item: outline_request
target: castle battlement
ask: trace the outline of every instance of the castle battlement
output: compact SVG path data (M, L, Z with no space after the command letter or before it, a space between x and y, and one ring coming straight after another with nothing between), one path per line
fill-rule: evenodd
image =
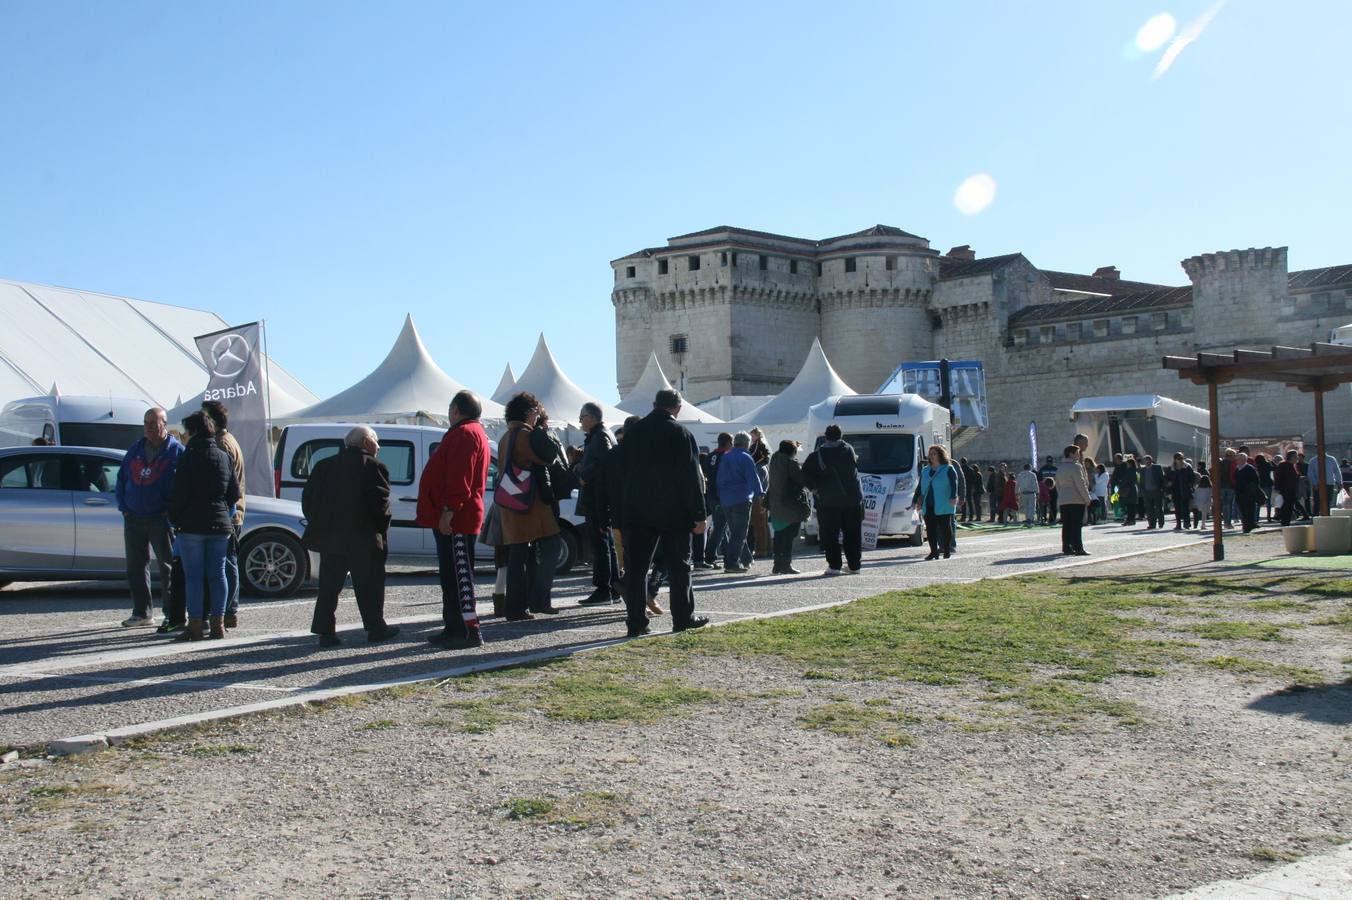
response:
M1205 276L1227 271L1246 269L1256 270L1261 269L1279 270L1285 275L1287 264L1287 247L1266 247L1261 248L1238 249L1202 254L1181 261L1181 265L1188 276L1194 283Z

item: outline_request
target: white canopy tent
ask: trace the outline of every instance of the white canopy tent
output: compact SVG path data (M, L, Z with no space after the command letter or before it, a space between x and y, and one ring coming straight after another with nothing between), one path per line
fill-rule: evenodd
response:
M506 366L501 379L497 387L491 396L492 401L503 404L511 397L517 380L509 362Z
M627 416L623 411L600 401L597 395L589 394L577 385L561 370L548 345L545 337L542 333L538 340L536 349L529 363L513 387L512 393L528 392L534 395L549 413L551 425L561 428L566 425L577 428L577 416L583 403L595 402L601 407L605 421L609 424L618 424Z
M806 425L810 408L830 396L854 395L858 393L845 383L831 365L816 338L798 374L784 390L769 401L737 418L736 422L759 426Z
M5 324L0 330L0 406L12 400L50 394L55 386L62 395L126 398L168 408L206 388L208 374L194 341L195 336L222 330L232 325L211 312L80 290L0 279L0 306ZM291 412L319 398L274 360L265 361L264 372L269 379L274 412Z
M644 371L626 396L618 405L618 409L630 414L645 415L652 410L654 399L658 391L674 389L665 375L654 352L650 356ZM722 420L693 404L683 403L677 421L721 424Z
M274 421L343 421L373 423L446 424L449 401L463 386L444 372L432 359L408 314L398 337L384 360L367 376L340 393L285 416L274 416ZM503 406L491 400L482 399L484 422L501 421Z

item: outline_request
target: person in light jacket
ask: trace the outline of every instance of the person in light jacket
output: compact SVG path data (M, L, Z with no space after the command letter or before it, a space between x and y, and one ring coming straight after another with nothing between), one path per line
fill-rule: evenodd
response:
M1070 555L1087 556L1082 540L1082 532L1087 505L1093 501L1087 484L1078 446L1072 444L1066 446L1057 474L1058 500L1062 522L1062 552Z
M932 445L927 452L929 465L921 469L919 483L912 502L923 509L926 534L931 551L926 560L936 560L941 553L946 560L951 554L951 539L952 517L959 494L957 474L950 462L947 451L939 445Z

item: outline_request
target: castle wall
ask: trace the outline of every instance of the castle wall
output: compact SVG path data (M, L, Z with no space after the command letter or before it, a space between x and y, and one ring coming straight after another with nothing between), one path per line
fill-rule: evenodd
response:
M821 305L821 338L824 351L842 378L855 390L866 393L876 390L902 360L929 359L933 352L932 328L927 310L936 278L932 257L893 253L889 255L863 255L825 259L818 286ZM854 259L855 272L848 272L846 259ZM887 269L889 258L894 268Z

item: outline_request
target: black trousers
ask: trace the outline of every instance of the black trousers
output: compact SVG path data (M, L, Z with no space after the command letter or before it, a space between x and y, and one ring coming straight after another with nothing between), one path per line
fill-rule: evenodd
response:
M1258 523L1259 503L1246 496L1237 498L1237 504L1240 514L1243 532L1247 533L1255 529Z
M1060 505L1060 512L1062 524L1062 538L1063 552L1070 553L1083 553L1082 531L1085 514L1085 506L1081 504Z
M613 542L607 521L588 517L585 526L590 539L592 558L592 583L595 588L604 588L613 591L618 590L619 568Z
M862 507L855 505L844 507L819 507L817 512L822 549L830 569L841 569L843 546L845 561L851 569L859 569L861 564L862 542Z
M1148 525L1151 528L1161 528L1164 524L1164 495L1157 491L1143 492L1143 497Z
M663 529L642 525L632 525L622 530L625 567L627 625L631 632L639 631L647 625L646 601L647 591L646 577L659 542L662 544L669 585L669 605L674 625L684 625L690 621L694 613L694 602L691 581L691 565L689 532L684 529L677 530Z
M311 632L317 634L332 634L336 628L336 613L339 597L347 577L351 573L355 596L364 627L368 633L383 630L385 623L383 615L385 578L385 552L373 548L355 551L339 552L321 552L317 599L312 619Z
M932 554L936 555L941 554L948 555L951 551L953 541L952 532L952 516L926 513L924 517L927 538Z
M781 573L791 567L793 556L793 547L802 523L794 522L774 532L773 537L774 563L774 570Z
M974 521L980 521L982 517L981 507L983 492L973 491L969 491L967 507L964 511L963 520L969 522Z
M1278 512L1280 524L1285 527L1290 525L1296 509L1297 497L1297 491L1279 491L1282 498L1282 505Z
M127 574L131 594L134 616L153 616L154 604L151 590L150 555L153 550L160 578L160 589L164 598L168 596L170 582L172 557L170 527L166 516L139 516L124 513L124 546Z
M1180 494L1175 492L1170 499L1174 501L1174 524L1180 528L1190 528L1192 524L1192 494Z

